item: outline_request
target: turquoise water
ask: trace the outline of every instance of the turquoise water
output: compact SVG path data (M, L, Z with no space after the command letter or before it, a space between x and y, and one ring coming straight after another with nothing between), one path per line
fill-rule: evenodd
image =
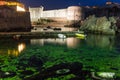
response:
M10 39L1 39L0 42L0 78L6 80L96 80L96 76L98 80L98 77L101 80L105 77L103 77L98 76L99 71L100 72L112 73L115 73L114 77L114 80L119 80L120 74L120 50L119 35L117 36L113 36L105 35L107 36L95 35L87 35L86 39L82 39L77 37L71 37L64 39L55 38L41 39L22 39L18 40ZM112 79L107 78L105 79L110 80Z

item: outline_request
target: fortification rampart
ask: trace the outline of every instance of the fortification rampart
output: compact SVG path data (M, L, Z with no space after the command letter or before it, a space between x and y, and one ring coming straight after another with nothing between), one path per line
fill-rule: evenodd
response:
M5 30L5 32L10 31L18 32L19 31L30 31L31 27L30 17L30 13L28 12L27 11L24 6L25 5L21 3L16 0L0 0L0 32L4 32Z
M51 10L46 10L44 11L43 7L29 8L31 21L33 22L34 21L39 21L37 20L43 18L47 19L51 19L59 21L67 21L78 20L78 21L82 19L82 11L81 7L77 6L71 6L65 9L61 9Z
M11 13L6 13L6 15L1 15L0 18L0 31L3 31L1 32L6 31L15 31L13 32L20 31L30 31L31 25L30 19L30 15L29 12L13 12Z

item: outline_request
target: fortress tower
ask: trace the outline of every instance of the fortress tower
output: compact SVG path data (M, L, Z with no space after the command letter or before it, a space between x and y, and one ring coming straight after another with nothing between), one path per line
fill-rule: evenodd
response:
M16 0L0 0L0 32L13 32L11 31L16 32L22 31L22 32L26 31L30 31L31 27L30 17L30 13L29 12L25 10L25 8L24 4L23 4L20 2Z
M25 11L25 7L24 4L23 4L16 0L0 0L0 6L6 6L16 9L16 11Z

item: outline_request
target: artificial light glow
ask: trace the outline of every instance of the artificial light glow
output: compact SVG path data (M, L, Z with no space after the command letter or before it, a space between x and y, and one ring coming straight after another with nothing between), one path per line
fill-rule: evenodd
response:
M22 43L18 45L18 49L14 49L12 50L8 49L8 55L18 56L21 52L22 51L25 49L25 44Z
M68 48L74 48L78 46L76 45L80 43L79 40L80 39L74 38L67 38L67 39L66 43Z
M18 50L13 49L15 50L10 50L9 48L8 53L8 55L11 55L18 56L19 54Z
M17 6L17 11L25 11L25 9L19 6Z
M0 5L5 5L7 3L4 1L0 1Z
M22 43L18 45L18 49L19 53L25 49L25 44Z
M106 2L107 5L112 4L112 2Z

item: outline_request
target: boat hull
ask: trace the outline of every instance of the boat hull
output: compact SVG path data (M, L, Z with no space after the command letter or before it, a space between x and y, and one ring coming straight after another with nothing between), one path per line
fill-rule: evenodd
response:
M86 35L77 33L75 35L79 37L86 37Z

